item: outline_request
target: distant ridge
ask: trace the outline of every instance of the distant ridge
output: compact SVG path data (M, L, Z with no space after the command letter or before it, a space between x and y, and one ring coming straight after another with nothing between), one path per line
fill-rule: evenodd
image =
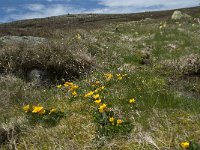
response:
M146 18L157 19L165 19L170 18L172 14L175 10L179 10L190 15L195 16L199 16L200 12L200 6L196 7L178 9L162 11L158 11L146 12L139 13L121 14L69 14L65 15L42 18L25 20L15 21L10 23L6 23L0 24L0 36L9 35L23 35L42 36L46 36L39 33L42 31L48 31L63 28L69 29L80 28L88 29L95 28L99 28L103 26L104 24L117 22L136 21L142 20Z

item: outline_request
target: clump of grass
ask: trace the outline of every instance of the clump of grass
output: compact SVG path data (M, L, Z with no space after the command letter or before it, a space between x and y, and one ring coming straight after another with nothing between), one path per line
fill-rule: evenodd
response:
M0 67L7 73L11 73L17 75L26 79L27 78L27 74L30 70L35 69L40 69L46 71L49 75L52 81L64 79L68 80L78 78L82 75L88 73L92 67L92 63L83 55L87 55L87 50L83 45L75 43L75 40L67 45L63 45L62 43L51 41L51 42L44 44L39 45L35 47L30 47L26 43L21 43L17 45L13 45L8 47L5 47L1 53L0 58Z

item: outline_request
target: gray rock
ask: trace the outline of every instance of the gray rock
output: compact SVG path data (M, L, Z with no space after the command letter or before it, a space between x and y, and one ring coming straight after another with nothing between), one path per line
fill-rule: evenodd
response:
M48 73L45 71L41 69L35 69L37 68L30 70L27 74L27 79L30 81L40 85L46 84L50 83L50 79Z
M191 18L191 16L187 14L185 14L180 11L174 11L174 12L171 17L172 20L179 20L183 18Z

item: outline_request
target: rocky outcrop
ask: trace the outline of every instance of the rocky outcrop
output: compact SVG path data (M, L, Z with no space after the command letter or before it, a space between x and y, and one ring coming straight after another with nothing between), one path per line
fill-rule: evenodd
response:
M174 12L171 17L172 20L179 20L185 18L191 18L191 16L187 14L185 14L180 11L174 11Z

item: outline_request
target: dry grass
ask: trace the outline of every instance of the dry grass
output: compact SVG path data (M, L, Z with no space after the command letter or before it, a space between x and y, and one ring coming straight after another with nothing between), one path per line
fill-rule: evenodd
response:
M2 35L8 34L8 30L14 34L33 35L30 29L35 29L34 35L44 37L48 37L46 42L42 44L32 46L25 43L16 43L4 45L0 49L0 68L5 71L0 77L0 104L1 122L0 126L8 130L16 125L20 127L19 139L10 140L7 144L1 145L1 149L8 149L16 146L19 149L100 149L104 150L113 149L122 149L129 150L134 149L143 150L164 149L169 150L176 149L180 149L179 143L186 140L200 142L200 133L199 129L200 123L199 108L200 104L198 95L200 87L198 86L199 80L199 46L198 38L199 24L194 20L180 20L178 24L173 21L165 18L170 16L171 10L168 14L164 13L153 13L153 20L131 21L146 17L148 13L142 14L137 14L125 19L123 15L118 18L114 15L113 22L108 24L110 16L101 20L89 22L85 18L85 23L82 28L78 23L82 18L75 19L76 24L74 28L66 29L67 25L62 28L59 23L53 24L51 28L56 27L49 35L47 32L47 26L42 26L48 23L48 19L42 20L32 20L5 25L1 25L0 29L5 27L6 31L0 31ZM103 136L99 131L93 115L96 105L89 100L84 98L83 95L92 89L90 83L98 80L106 85L105 91L101 93L102 98L109 108L123 119L128 119L132 123L133 127L129 133L123 134L114 134L111 136ZM30 123L22 109L23 106L28 104L34 105L38 104L47 108L56 108L66 113L66 116L60 121L58 125L50 128L45 127L40 124L34 125ZM34 68L39 68L50 73L51 79L54 84L48 87L42 86L36 86L31 82L26 81L27 72ZM82 95L73 99L66 90L57 89L55 83L62 83L71 80L81 88L78 92ZM106 83L103 77L105 72L109 72L115 75L118 73L124 73L128 74L127 78L121 81L114 80ZM130 107L128 100L133 97L136 99L136 107ZM167 27L159 30L160 22L167 22ZM196 9L192 9L190 14L199 17L196 13ZM151 64L140 63L145 59L149 59ZM197 37L193 38L187 38L194 33ZM187 79L192 75L195 75L191 80ZM60 24L64 21L61 16ZM36 28L36 25L41 26L41 28ZM22 26L26 29L21 30ZM90 21L95 18L89 18ZM129 22L120 22L125 20Z

